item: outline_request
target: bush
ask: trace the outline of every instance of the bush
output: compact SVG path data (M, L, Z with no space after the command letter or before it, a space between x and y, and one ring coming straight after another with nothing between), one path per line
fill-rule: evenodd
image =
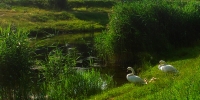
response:
M141 1L135 1L127 3L119 3L113 7L113 11L110 17L110 22L109 22L107 34L102 35L101 40L96 39L96 47L99 52L104 52L104 55L108 55L111 51L115 55L109 56L109 59L114 59L116 63L119 61L126 65L130 65L141 62L141 59L150 59L152 54L156 54L157 55L162 54L167 51L172 49L174 47L178 47L189 46L194 42L199 39L200 35L199 34L200 18L198 17L200 13L199 12L199 2L192 1L186 2L174 1L169 2L164 0L159 1L147 0L143 0ZM141 56L140 53L143 52L147 52L151 55ZM107 42L101 42L105 40Z

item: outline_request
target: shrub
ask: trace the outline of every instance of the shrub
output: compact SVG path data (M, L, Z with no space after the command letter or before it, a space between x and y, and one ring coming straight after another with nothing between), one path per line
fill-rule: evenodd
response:
M194 42L199 39L200 35L199 34L199 29L200 23L199 25L200 18L198 17L200 13L199 12L199 2L191 1L186 2L176 1L164 1L166 0L156 1L143 0L141 1L135 1L127 3L119 3L113 7L113 11L110 17L110 21L108 25L108 31L103 35L103 38L97 38L96 43L96 48L100 53L104 52L104 55L108 55L112 51L114 55L107 57L110 59L115 59L113 61L122 63L126 65L130 65L138 63L141 63L141 59L150 59L152 55L156 54L157 55L162 54L170 50L174 47L178 47L189 46ZM141 52L147 52L147 56L140 56ZM97 40L100 39L102 40Z

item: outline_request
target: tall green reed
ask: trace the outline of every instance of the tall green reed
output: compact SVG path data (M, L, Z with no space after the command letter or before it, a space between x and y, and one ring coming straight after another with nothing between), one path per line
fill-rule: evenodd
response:
M110 85L112 85L112 79L111 77L107 75L102 75L105 77L102 77L101 73L97 70L93 69L87 70L81 70L81 68L79 68L75 67L76 61L78 57L76 51L71 51L70 53L66 54L62 53L62 50L56 49L51 52L48 56L47 60L42 64L44 68L44 75L46 80L45 81L42 87L43 87L46 93L50 99L59 99L63 100L70 99L82 99L94 94L99 93L105 89Z
M93 69L87 70L83 72L77 71L79 69L75 69L76 61L78 57L76 49L74 49L67 54L63 53L61 49L56 49L51 51L45 61L36 60L35 58L34 47L29 47L30 43L27 30L17 29L10 26L5 29L0 28L1 35L0 36L0 74L1 72L0 79L0 98L5 100L10 99L8 100L15 99L48 99L46 98L55 99L77 99L86 98L86 97L100 92L108 88L113 85L112 81L112 77L107 75L102 75L99 70Z
M0 74L0 89L1 99L15 99L13 98L20 99L25 99L27 98L27 94L30 88L29 86L30 84L30 75L31 71L30 69L33 64L33 57L34 53L32 48L29 47L29 44L28 33L26 30L18 29L17 30L14 26L10 26L5 29L1 28L0 29Z
M141 64L140 55L137 55L142 52L146 52L156 57L156 56L161 55L165 56L166 52L170 52L173 48L189 46L193 43L199 39L199 25L200 27L199 20L200 22L199 15L199 2L191 1L183 2L178 0L174 1L170 1L162 0L158 1L150 0L143 0L141 1L135 1L127 3L119 3L113 7L113 10L110 15L110 21L108 25L108 31L103 33L107 33L96 39L97 49L101 55L101 53L108 56L108 58L113 60L116 62L120 61L120 63L125 64L131 65L136 64ZM107 55L112 52L114 55Z

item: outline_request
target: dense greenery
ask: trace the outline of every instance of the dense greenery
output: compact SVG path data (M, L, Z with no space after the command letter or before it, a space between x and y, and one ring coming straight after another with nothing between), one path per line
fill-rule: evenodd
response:
M110 15L110 20L108 30L103 34L96 39L96 43L97 43L96 47L99 52L105 55L109 55L108 58L113 60L113 58L115 62L121 61L122 65L126 64L128 65L132 65L136 63L141 63L143 59L150 60L151 56L155 57L155 55L159 55L165 53L173 48L189 46L200 38L199 30L200 22L199 11L200 9L199 2L195 1L189 1L185 2L179 1L171 1L161 0L157 1L151 0L140 0L142 1L137 1L129 3L119 3L113 7L113 11Z
M12 96L15 96L16 99L24 99L24 97L28 94L27 90L28 92L30 90L29 85L30 87L30 79L31 79L30 75L31 71L30 69L32 66L33 65L34 49L29 47L29 42L28 35L25 30L27 29L17 29L11 26L5 29L0 28L0 74L0 88L1 99L12 99Z
M1 34L0 39L1 46L0 55L0 73L1 71L0 80L0 95L1 93L0 99L6 100L19 99L24 99L22 100L31 99L37 99L35 98L43 99L47 98L52 99L59 99L63 100L68 99L78 99L85 98L91 95L102 92L102 91L107 89L111 86L113 86L112 81L112 77L107 75L101 75L99 71L95 69L85 70L86 71L75 68L76 60L78 58L77 54L76 49L66 54L64 53L58 48L50 52L45 60L37 60L34 47L30 46L30 39L28 38L28 34L26 30L22 31L20 28L10 27L5 29L1 28L0 31Z
M15 1L11 0L5 1L0 1L0 9L1 11L0 15L1 19L0 21L1 25L0 26L2 27L6 27L11 23L12 23L17 27L25 27L30 31L30 35L34 37L36 36L39 37L44 37L50 34L74 33L93 32L101 32L105 27L109 20L108 17L108 12L110 12L110 8L116 3L113 1L68 1L67 6L71 8L69 8L60 10L55 8L51 6L48 8L49 4L48 4L47 0L42 1L40 0L39 1L35 0L24 0L19 0ZM27 4L20 3L23 2L31 2ZM99 7L99 4L101 4L101 7ZM41 5L42 6L38 6L36 5Z
M101 57L107 62L114 62L118 65L128 66L142 63L142 73L138 74L143 78L150 78L155 77L160 79L145 86L135 86L132 84L126 84L121 87L108 90L108 91L90 98L98 100L113 99L117 100L130 99L138 100L173 99L198 99L200 93L198 89L200 76L199 74L199 47L185 48L195 42L199 39L199 2L195 1L180 2L182 1L170 2L163 0L158 1L152 0L135 0L132 2L117 3L117 5L110 9L116 2L112 0L99 1L95 1L51 0L34 0L30 1L24 0L5 0L0 2L0 7L2 11L0 14L1 20L1 26L6 27L0 29L1 34L0 37L0 86L0 99L6 99L10 100L15 99L49 99L53 100L80 99L86 99L90 96L99 93L113 85L113 81L111 76L103 76L97 69L91 69L84 71L75 69L75 63L78 56L76 51L66 54L58 48L49 52L44 61L39 60L35 58L34 47L43 46L45 43L50 45L56 42L48 38L34 44L29 37L28 31L31 30L31 36L44 36L51 34L78 32L87 32L102 31L106 27L108 29L97 35L95 45ZM157 67L151 64L150 59L158 63L158 59L168 57L169 63L173 65L179 70L180 74L176 76L169 74L165 74L159 71ZM67 7L63 6L57 9L59 2L66 2ZM25 27L28 29L15 28L17 27ZM108 13L110 21L107 27L108 21ZM8 27L6 26L11 23L13 24ZM66 37L58 36L61 39ZM71 33L69 36L72 39Z
M45 71L44 75L46 79L45 83L43 84L43 88L46 90L41 92L46 92L46 96L47 95L52 99L59 99L63 100L70 99L80 99L80 100L87 97L88 96L93 95L99 93L108 88L108 86L112 86L112 79L111 77L106 75L102 76L99 71L94 69L88 70L75 69L75 60L77 59L76 50L71 52L66 55L63 55L62 51L57 49L51 52L50 53L47 60L41 64L43 66Z
M91 97L89 100L94 100L92 99L101 100L111 100L109 99L116 100L185 100L183 99L192 100L196 100L200 99L199 96L200 92L199 88L200 80L200 76L199 72L200 72L199 68L200 62L200 57L199 55L200 51L200 46L196 46L192 47L179 49L173 52L173 55L167 63L172 65L178 69L180 74L176 75L172 74L167 74L162 72L158 69L158 65L148 65L149 69L139 74L140 77L144 79L145 77L149 80L153 77L160 78L153 82L146 85L140 86L134 85L133 83L129 83L125 84L122 86L109 90L97 95ZM177 55L181 55L184 53L185 55L181 57Z

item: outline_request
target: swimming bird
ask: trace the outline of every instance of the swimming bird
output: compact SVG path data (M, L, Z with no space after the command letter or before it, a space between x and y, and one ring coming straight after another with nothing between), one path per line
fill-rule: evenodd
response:
M128 71L129 70L133 72L128 74L127 75L126 77L129 82L132 82L138 84L147 84L147 82L148 81L144 80L138 76L134 75L135 73L134 69L132 67L128 67L127 70Z
M164 60L160 60L159 63L158 68L162 71L168 73L178 73L178 70L171 65L167 64L166 63Z

